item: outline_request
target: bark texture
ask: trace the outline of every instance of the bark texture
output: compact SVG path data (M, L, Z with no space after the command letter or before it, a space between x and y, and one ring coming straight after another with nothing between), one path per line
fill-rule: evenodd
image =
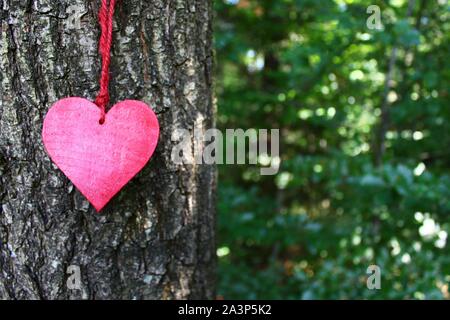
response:
M93 100L97 94L100 63L98 52L99 28L97 18L100 0L0 0L0 275L0 299L177 299L214 297L215 250L214 226L215 222L215 167L205 165L177 165L171 161L172 133L177 129L204 130L213 126L211 17L212 5L210 0L135 0L119 1L116 9L110 85L112 103L127 99L141 100L152 106L160 121L161 133L158 147L149 164L98 214L68 180L50 161L44 150L41 138L43 117L54 102L63 97L78 96ZM81 290L69 289L66 284L68 277L67 268L72 265L79 266L81 271ZM80 17L79 29L76 22L77 13Z

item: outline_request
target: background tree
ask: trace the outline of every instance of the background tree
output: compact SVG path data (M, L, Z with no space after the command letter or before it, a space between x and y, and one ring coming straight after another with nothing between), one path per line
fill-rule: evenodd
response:
M218 15L216 23L218 122L219 128L281 128L281 168L277 176L260 176L256 166L221 166L219 178L219 293L226 298L378 298L449 298L450 269L448 243L450 203L450 117L449 100L450 76L448 59L450 28L449 1L407 0L216 0L215 5ZM382 290L367 290L366 271L370 264L380 265ZM381 11L382 31L367 28L367 7L377 4Z
M143 100L152 106L160 121L161 133L159 144L150 164L119 193L101 213L97 214L84 198L51 162L44 151L41 139L43 117L53 102L65 96L79 96L93 100L97 94L100 65L98 50L99 29L97 17L100 1L0 0L0 203L0 299L50 299L73 298L100 299L122 298L133 299L214 298L214 267L215 263L214 210L215 169L211 166L184 166L171 163L171 134L176 129L208 128L213 125L212 84L211 5L209 1L132 0L119 2L116 9L111 74L112 103L129 98ZM68 290L66 269L71 265L81 266L81 290Z

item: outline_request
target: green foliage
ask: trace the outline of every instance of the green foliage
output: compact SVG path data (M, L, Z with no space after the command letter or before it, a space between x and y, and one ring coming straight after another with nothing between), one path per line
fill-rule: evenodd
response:
M448 61L450 28L450 7L446 1L282 0L215 0L216 26L218 128L281 128L281 168L276 176L260 176L255 165L220 165L219 202L219 295L227 299L318 299L449 298L450 264L447 235L450 231L450 119L449 98L450 70ZM366 27L367 7L376 3L381 7L383 30L371 30ZM371 263L381 267L381 290L368 290L366 269ZM388 91L386 85L390 68L393 68Z

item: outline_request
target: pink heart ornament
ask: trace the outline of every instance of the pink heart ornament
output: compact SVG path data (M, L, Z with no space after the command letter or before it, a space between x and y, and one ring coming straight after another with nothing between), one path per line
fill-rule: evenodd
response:
M99 212L110 200L125 185L147 164L157 145L159 136L159 124L156 116L150 107L142 102L134 100L126 100L118 103L107 112L104 123L100 124L101 111L99 107L90 101L80 97L72 97L58 100L49 110L44 120L42 136L45 147L51 159Z

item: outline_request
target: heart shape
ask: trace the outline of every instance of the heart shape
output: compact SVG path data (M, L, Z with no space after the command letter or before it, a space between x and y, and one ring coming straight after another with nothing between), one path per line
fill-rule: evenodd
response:
M45 147L52 160L99 212L110 199L142 169L151 157L157 145L159 134L159 125L156 116L150 107L142 102L134 100L127 100L120 102L111 108L106 115L104 123L100 124L101 111L99 107L88 100L77 97L72 97L58 100L48 112L44 120L42 136Z

